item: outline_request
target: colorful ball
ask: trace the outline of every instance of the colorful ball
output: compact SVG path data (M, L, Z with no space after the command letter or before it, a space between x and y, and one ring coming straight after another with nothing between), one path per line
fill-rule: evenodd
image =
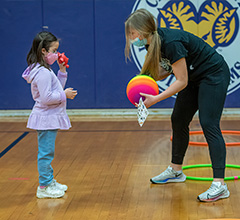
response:
M158 85L154 79L149 76L143 75L140 75L133 77L129 82L126 90L127 96L130 102L134 105L136 104L134 103L139 103L140 96L141 97L142 97L144 101L145 97L141 96L140 93L150 94L151 95L155 95L159 94L159 90Z

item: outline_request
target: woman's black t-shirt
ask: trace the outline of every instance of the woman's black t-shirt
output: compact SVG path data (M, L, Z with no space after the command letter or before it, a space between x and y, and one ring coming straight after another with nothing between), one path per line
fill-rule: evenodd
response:
M158 33L160 37L161 41L161 49L162 57L169 59L172 64L181 59L181 58L185 58L186 60L188 72L189 81L197 81L201 80L207 76L214 75L215 73L222 65L225 62L222 56L216 52L217 51L200 38L188 32L182 30L165 28L158 28Z

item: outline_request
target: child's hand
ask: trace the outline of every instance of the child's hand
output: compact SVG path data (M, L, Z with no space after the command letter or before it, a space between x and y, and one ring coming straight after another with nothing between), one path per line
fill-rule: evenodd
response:
M64 66L65 64L65 62L61 63L60 64L58 60L57 62L59 66L59 68L61 72L66 73L66 66Z
M68 88L64 90L65 93L67 98L70 99L74 99L77 94L77 90L73 90L73 88Z

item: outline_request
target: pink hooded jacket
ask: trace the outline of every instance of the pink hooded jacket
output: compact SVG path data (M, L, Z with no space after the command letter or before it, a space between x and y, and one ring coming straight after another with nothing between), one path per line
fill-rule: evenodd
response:
M57 77L53 71L46 68L37 64L33 69L31 65L23 72L22 77L29 83L31 83L31 91L35 104L28 120L27 127L31 129L40 130L49 130L60 129L65 130L70 129L71 125L70 121L66 112L66 97L65 93L63 89L66 83L67 79L67 73L63 73L59 69Z

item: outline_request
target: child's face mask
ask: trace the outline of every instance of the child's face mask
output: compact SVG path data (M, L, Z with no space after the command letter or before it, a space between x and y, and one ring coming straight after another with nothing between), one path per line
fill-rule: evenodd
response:
M52 65L58 58L58 54L57 53L49 52L45 58L46 62L50 65Z
M138 38L133 39L135 40L130 40L130 43L138 47L142 47L146 45L147 43L147 39L143 38L145 39L141 40L137 37Z

